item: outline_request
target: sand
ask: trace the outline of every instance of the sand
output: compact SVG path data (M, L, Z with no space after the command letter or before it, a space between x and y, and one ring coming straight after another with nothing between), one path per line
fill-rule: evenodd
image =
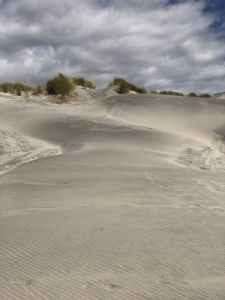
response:
M150 95L146 96L132 95L110 97L110 93L93 92L85 101L66 105L44 104L43 99L29 102L19 97L0 95L0 245L0 292L2 300L92 299L157 300L225 300L225 181L224 148L225 126L225 102L214 99L203 99Z

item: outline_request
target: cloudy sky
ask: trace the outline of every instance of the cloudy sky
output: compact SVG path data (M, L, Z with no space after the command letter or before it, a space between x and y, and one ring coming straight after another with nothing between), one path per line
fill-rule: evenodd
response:
M225 4L223 0L116 0L0 0L0 81L22 80L31 83L40 83L59 72L65 73L69 75L83 75L97 82L98 86L102 87L115 76L122 76L135 83L151 89L175 89L183 91L211 92L225 90Z

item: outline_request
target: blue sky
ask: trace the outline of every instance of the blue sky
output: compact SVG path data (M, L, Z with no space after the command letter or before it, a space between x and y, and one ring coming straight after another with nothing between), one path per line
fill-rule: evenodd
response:
M63 0L0 0L0 81L9 81L19 80L34 83L40 83L60 72L75 76L85 76L95 81L99 87L103 87L115 76L122 76L135 83L150 89L173 89L182 91L215 92L225 90L225 0L126 0Z
M221 32L225 39L225 30L224 26L225 20L225 0L217 0L213 1L207 0L206 3L206 5L204 11L206 13L212 13L216 15L217 16L217 20L215 22L212 26L214 30Z
M221 18L225 19L225 1L223 0L217 0L211 1L213 0L209 0L205 1L206 3L206 12L207 10L210 11L215 12L219 14L220 14Z

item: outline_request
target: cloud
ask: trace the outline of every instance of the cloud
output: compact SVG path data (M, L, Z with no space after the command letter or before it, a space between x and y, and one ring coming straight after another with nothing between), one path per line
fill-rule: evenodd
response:
M74 0L6 0L0 0L0 81L11 80L21 80L31 82L42 82L59 72L64 72L70 75L84 75L96 81L99 86L104 86L108 80L115 76L122 76L136 83L151 89L179 89L185 91L216 91L225 89L225 68L224 57L225 41L220 35L209 30L210 26L215 22L215 15L204 14L204 1L181 1L180 3L172 4L165 0L130 0L126 1L114 0L88 0L84 1Z

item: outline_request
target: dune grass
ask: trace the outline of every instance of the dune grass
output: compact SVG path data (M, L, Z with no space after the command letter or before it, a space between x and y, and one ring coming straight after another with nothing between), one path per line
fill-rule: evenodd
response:
M186 96L192 97L196 97L207 98L211 97L211 95L207 93L199 94L197 94L193 92L190 93Z
M21 96L24 92L28 93L30 92L34 95L38 95L46 90L50 95L54 95L56 96L60 95L62 99L70 96L75 89L77 85L81 86L87 89L96 89L96 84L89 80L82 77L70 77L60 73L58 75L51 79L47 81L46 88L42 89L41 85L33 86L20 82L6 82L0 83L0 92L9 93ZM157 94L175 96L184 96L184 94L180 92L171 90L164 90L160 91L152 90L148 92L145 88L139 87L125 80L124 78L116 77L110 82L108 86L115 89L116 92L120 94L125 94L133 91L139 94ZM208 98L212 96L207 93L198 94L194 92L191 92L185 96L194 97Z
M83 86L85 88L92 89L96 89L96 84L93 82L82 77L76 77L72 78L72 79L76 85L81 86Z
M205 93L201 94L200 93L199 97L206 98L212 97L209 95L211 94Z
M48 80L46 89L50 95L60 95L63 97L70 96L73 91L75 88L75 84L73 80L69 77L61 73L60 72L57 76L52 79Z
M159 94L163 95L180 96L185 96L183 93L171 90L167 90L159 91L160 92L153 90L148 93L150 94ZM198 97L207 98L211 97L211 95L207 93L200 94L200 95L194 92L191 92L186 95L186 96L190 97Z
M139 87L138 87L135 85L126 81L125 79L121 78L114 78L114 79L111 83L110 81L109 87L115 87L115 90L120 94L125 94L131 92L129 91L133 91L140 94L145 94L147 93L146 89Z
M187 96L192 97L198 97L198 95L194 92L189 93Z
M169 91L165 90L161 91L158 93L164 95L181 96L184 96L184 94L182 93L170 90Z
M19 82L5 82L0 84L0 90L1 92L14 94L20 96L21 96L22 92L32 91L33 89L33 87L29 85Z
M33 95L38 95L42 93L43 91L41 85L36 85L38 86L34 87L33 91Z

